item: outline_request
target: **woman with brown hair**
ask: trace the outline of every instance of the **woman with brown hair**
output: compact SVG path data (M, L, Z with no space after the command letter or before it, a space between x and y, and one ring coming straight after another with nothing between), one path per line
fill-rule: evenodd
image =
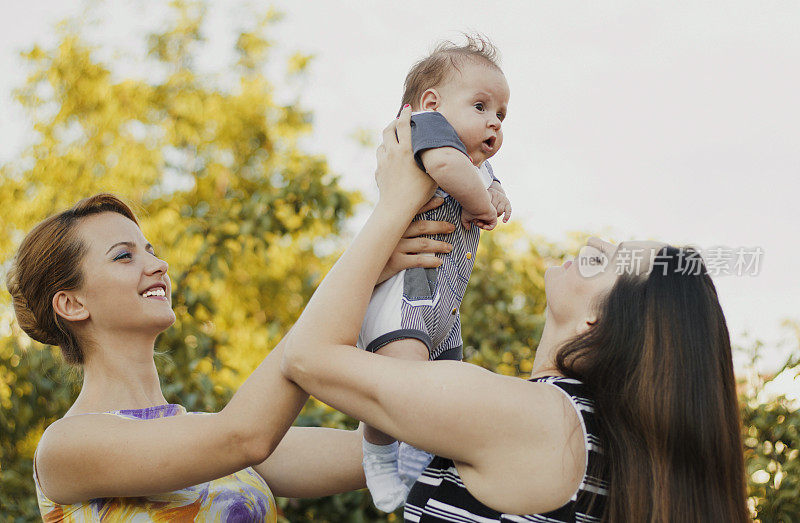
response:
M353 349L377 275L412 216L434 187L412 161L408 113L406 109L396 123L385 129L377 176L382 195L378 206L358 236L326 277L284 342L282 370L289 379L322 401L394 437L437 455L412 487L405 508L405 520L477 522L503 521L746 522L743 458L729 336L713 284L694 251L652 242L625 242L616 247L593 237L588 243L609 260L604 270L592 277L582 277L577 264L569 262L546 270L547 320L537 351L530 380L501 376L461 362L420 362L389 358ZM616 269L633 250L637 260L621 275ZM684 270L690 257L698 270Z
M290 497L317 497L364 487L360 431L289 427L309 395L284 377L279 369L284 343L279 343L218 414L189 415L181 405L168 404L161 391L153 357L156 337L176 320L170 304L172 292L167 263L159 258L140 230L136 217L127 205L112 195L102 194L87 199L39 224L24 238L8 274L7 281L19 325L36 341L61 347L65 361L82 366L83 384L78 398L63 418L46 428L34 456L34 479L41 513L45 521L125 520L136 517L154 520L276 521L277 511L272 494ZM384 279L405 267L438 265L436 258L412 254L421 251L446 253L450 245L418 237L422 233L446 232L451 225L437 222L419 222L408 228L408 238L400 242L383 275Z

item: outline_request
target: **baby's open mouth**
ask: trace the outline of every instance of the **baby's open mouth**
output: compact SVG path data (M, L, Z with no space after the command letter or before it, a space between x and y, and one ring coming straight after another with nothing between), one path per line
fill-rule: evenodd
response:
M491 137L483 141L483 144L488 148L493 150L496 141L496 137Z

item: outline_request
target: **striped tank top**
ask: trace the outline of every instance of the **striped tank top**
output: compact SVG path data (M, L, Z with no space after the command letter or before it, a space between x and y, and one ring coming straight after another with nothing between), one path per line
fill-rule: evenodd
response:
M263 478L251 467L211 481L170 492L147 496L136 497L97 498L83 502L65 505L57 503L44 496L36 471L34 456L34 479L40 512L45 523L75 523L105 521L192 522L196 521L237 522L258 522L277 523L278 510L273 495ZM104 413L129 419L146 420L188 414L183 406L176 404L168 404L148 408L110 411ZM206 413L190 412L189 415L201 415ZM141 460L146 460L148 456L142 456Z
M560 508L546 513L523 515L506 514L490 508L475 498L464 485L452 460L436 456L411 489L405 506L404 517L407 522L431 523L436 522L482 523L501 522L540 522L545 523L578 522L585 523L600 522L607 497L607 484L604 480L585 473L580 485L569 501ZM597 463L601 450L597 434L598 428L595 422L593 404L583 384L577 380L560 377L541 377L529 381L553 384L566 395L578 413L583 433L587 460L587 471Z

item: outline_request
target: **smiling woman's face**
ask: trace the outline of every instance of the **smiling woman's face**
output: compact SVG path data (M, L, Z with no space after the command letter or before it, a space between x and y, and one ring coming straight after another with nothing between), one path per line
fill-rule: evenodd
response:
M126 217L114 212L103 212L83 219L77 231L86 246L86 253L82 261L83 285L76 292L81 298L89 314L92 329L122 334L156 335L172 325L176 318L171 306L171 283L167 274L168 264L157 257L137 225Z
M549 267L545 273L545 287L548 309L553 320L562 325L575 325L578 330L584 327L587 321L592 321L596 313L594 309L596 299L606 294L613 286L619 276L624 272L644 277L649 271L656 253L667 244L650 241L625 241L616 246L592 236L575 260L556 266Z

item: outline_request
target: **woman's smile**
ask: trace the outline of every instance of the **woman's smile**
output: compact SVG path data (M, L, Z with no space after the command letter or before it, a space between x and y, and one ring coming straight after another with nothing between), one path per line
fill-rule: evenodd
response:
M157 284L152 286L140 295L144 298L149 299L156 299L164 301L168 301L166 294L166 287L162 284Z

